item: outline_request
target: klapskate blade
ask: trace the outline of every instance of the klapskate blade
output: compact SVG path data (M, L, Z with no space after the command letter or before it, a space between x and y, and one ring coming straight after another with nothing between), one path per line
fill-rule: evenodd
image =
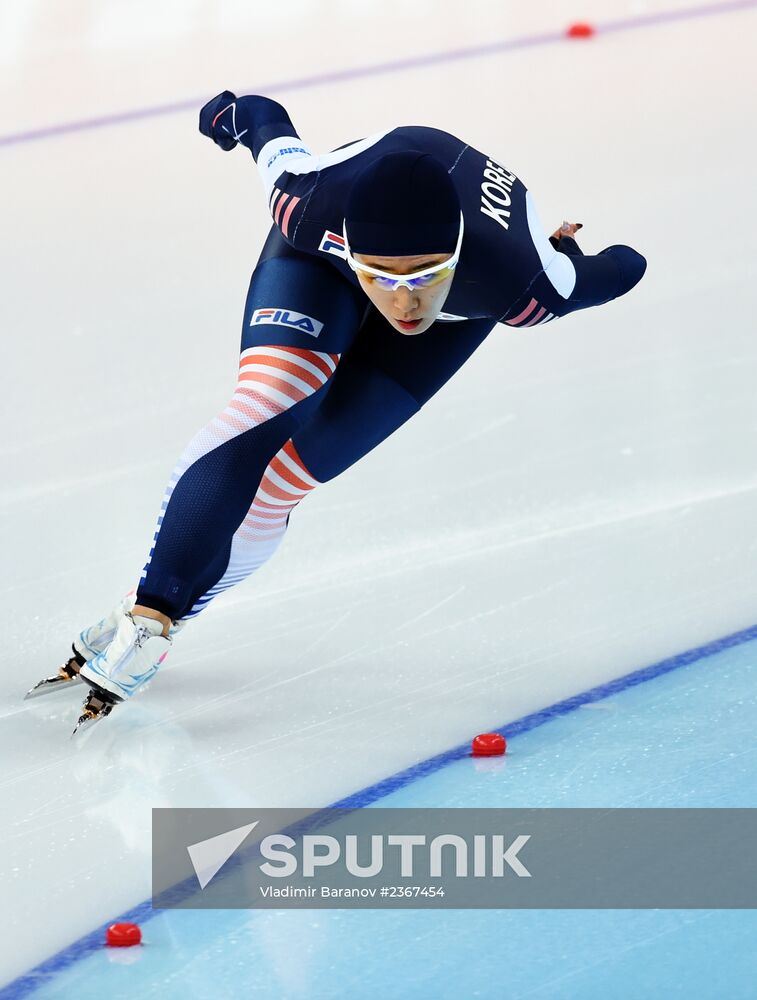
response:
M115 704L111 702L103 702L99 695L100 689L90 688L90 692L82 707L77 723L71 735L72 739L80 733L91 728L96 723L110 715ZM88 704L93 698L101 703L99 707L93 708Z
M112 710L112 705L105 710L94 715L84 712L80 716L71 734L71 739L91 729L97 723L108 716Z
M24 697L24 700L32 699L54 693L58 691L76 687L82 683L82 678L78 676L63 679L57 676L45 678L40 681L27 691Z
M83 715L79 717L76 725L73 730L70 737L73 740L78 734L82 734L90 729L105 716L99 715L93 717L88 715Z

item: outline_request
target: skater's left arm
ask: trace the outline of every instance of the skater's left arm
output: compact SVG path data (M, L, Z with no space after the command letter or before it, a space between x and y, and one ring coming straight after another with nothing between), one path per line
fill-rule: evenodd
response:
M646 269L646 260L641 254L626 245L614 245L595 255L584 255L575 238L575 234L582 224L564 223L548 240L558 253L568 257L575 272L575 283L571 292L565 299L566 312L597 305L615 298L631 290L640 280Z
M536 252L541 269L528 285L522 300L535 300L554 316L562 316L574 311L605 303L627 293L642 279L647 265L645 258L631 247L624 245L613 245L594 255L584 254L574 238L581 224L563 223L562 227L548 238L541 225L531 195L526 192L526 209L528 234L525 238ZM519 315L524 303L520 300L508 310L503 320Z

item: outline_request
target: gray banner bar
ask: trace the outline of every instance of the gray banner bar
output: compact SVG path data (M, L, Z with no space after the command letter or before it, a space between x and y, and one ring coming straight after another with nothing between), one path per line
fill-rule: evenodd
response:
M153 905L157 908L617 908L757 908L757 809L349 809L153 809Z

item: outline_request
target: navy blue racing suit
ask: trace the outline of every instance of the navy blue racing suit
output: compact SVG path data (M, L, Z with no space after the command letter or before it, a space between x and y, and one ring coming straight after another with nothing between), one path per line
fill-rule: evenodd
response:
M574 311L606 302L627 292L642 278L647 262L632 248L616 244L595 255L584 255L572 237L550 240L542 229L530 193L511 169L452 135L430 127L404 126L356 141L324 155L316 155L301 141L284 107L266 97L236 97L226 91L203 109L200 128L226 150L244 144L257 162L274 224L251 279L243 321L238 384L227 407L192 439L178 463L165 494L152 547L138 588L137 601L177 620L197 616L212 599L250 574L268 559L283 537L292 509L319 483L334 478L400 427L449 380L498 323L519 328L543 325ZM426 332L409 337L397 331L369 304L345 258L343 231L344 205L355 175L373 160L390 152L410 149L430 153L445 166L458 192L464 217L464 236L459 263L442 313Z

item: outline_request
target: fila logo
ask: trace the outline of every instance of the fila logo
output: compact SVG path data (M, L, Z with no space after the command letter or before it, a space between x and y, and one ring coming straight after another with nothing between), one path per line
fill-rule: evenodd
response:
M267 309L258 309L253 312L249 326L264 324L282 325L301 331L317 337L323 329L323 324L315 319L300 313L280 308L271 308Z
M318 250L341 257L342 259L346 259L345 242L344 238L340 235L327 230L324 233L319 246Z

